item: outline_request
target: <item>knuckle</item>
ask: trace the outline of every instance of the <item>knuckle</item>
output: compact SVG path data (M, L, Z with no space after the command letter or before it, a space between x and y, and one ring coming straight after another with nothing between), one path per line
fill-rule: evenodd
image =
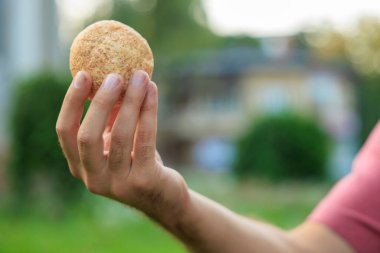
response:
M140 129L140 130L136 132L136 135L137 139L141 142L145 142L143 143L150 141L152 138L154 133L152 131Z
M147 112L148 111L155 111L156 107L155 104L146 103L141 107L141 111Z
M95 139L93 137L89 132L85 131L80 131L78 134L78 140L77 138L78 146L81 148L87 148L91 146L95 143Z
M74 132L75 128L74 126L69 126L71 125L58 123L56 125L56 131L57 135L60 140L64 138L65 138L65 136L72 134Z
M155 157L155 148L153 146L149 145L144 145L139 147L138 146L136 153L137 151L137 155L138 153L140 157L144 159L144 161Z
M99 96L95 96L92 102L93 105L97 107L102 108L108 105L109 103L108 98L104 96L98 95Z
M69 128L59 122L57 122L56 126L55 130L56 128L56 132L58 136L59 137L61 138L69 132Z
M128 93L125 95L124 102L128 105L134 105L135 103L135 97Z
M65 129L61 126L60 125L56 125L56 133L59 139L61 139L65 136L66 130L67 129Z
M119 167L119 165L123 163L124 158L124 154L123 149L111 147L110 154L109 167L112 168Z
M119 148L125 145L126 135L120 131L114 130L116 131L112 133L111 142L112 146L116 148Z

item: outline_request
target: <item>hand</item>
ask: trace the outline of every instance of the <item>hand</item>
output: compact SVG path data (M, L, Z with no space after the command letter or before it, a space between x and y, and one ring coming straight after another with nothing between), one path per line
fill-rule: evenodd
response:
M136 71L132 77L121 103L117 103L122 91L122 78L116 74L109 74L94 97L82 123L80 122L83 112L84 104L90 94L91 84L91 78L86 72L79 72L74 79L66 95L57 121L56 130L71 172L73 176L83 181L90 192L111 198L139 209L155 219L160 220L169 219L175 212L179 213L187 197L187 188L183 179L177 172L164 166L161 159L156 150L157 116L157 105L158 101L157 88L144 71Z

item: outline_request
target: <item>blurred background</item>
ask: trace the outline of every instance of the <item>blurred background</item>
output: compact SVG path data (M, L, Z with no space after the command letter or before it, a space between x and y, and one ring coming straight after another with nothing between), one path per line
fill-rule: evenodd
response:
M237 212L273 223L286 229L301 223L334 183L350 171L355 154L380 117L380 2L368 0L346 2L338 0L312 2L299 0L284 1L206 0L0 0L0 252L175 252L185 252L183 247L145 217L130 208L89 194L81 184L70 176L55 134L55 123L63 97L71 81L68 63L70 45L76 34L89 24L101 19L114 19L132 26L147 39L155 55L154 79L158 84L160 95L158 148L166 164L182 173L192 188L218 201Z

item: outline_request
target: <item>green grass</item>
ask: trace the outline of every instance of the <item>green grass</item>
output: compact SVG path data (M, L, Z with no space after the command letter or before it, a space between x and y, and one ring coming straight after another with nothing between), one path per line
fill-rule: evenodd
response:
M160 228L151 223L148 219L136 212L119 204L111 203L104 199L97 199L96 201L88 200L89 204L95 205L93 213L89 213L85 208L70 212L65 218L58 219L50 216L45 217L37 214L21 216L21 218L1 216L0 221L0 253L10 253L62 253L76 253L89 252L93 253L150 252L164 253L169 252L186 252L181 245L174 240Z
M123 253L127 252L142 253L146 252L165 253L187 252L180 244L164 231L152 223L145 217L126 207L99 197L92 197L88 194L86 199L81 206L73 208L71 212L63 218L54 218L50 215L45 215L36 213L18 217L6 215L0 215L0 253L68 253L80 253L84 252L99 253ZM203 174L188 176L188 184L194 189L212 198L233 210L245 215L252 216L258 219L267 221L286 229L294 227L305 219L314 206L323 196L329 188L328 184L306 183L292 183L274 184L252 181L241 185L227 177Z

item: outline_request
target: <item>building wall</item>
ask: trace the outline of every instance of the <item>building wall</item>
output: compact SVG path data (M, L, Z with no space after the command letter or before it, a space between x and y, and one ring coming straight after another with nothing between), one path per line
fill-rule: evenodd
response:
M315 118L326 131L334 141L333 158L331 165L331 170L334 177L338 178L347 173L357 145L358 125L354 122L357 116L353 83L343 73L333 69L323 69L300 67L278 69L269 66L258 71L254 69L226 82L226 78L222 76L214 76L212 81L209 77L195 79L203 85L189 83L192 95L186 104L180 106L159 125L164 131L171 134L171 138L177 138L177 146L181 141L188 144L191 142L196 151L197 144L212 138L232 140L243 131L260 115L289 111L294 111ZM187 152L191 152L192 148L187 147Z
M12 94L16 80L23 78L32 73L45 67L54 68L59 66L60 53L58 40L57 17L56 4L54 0L0 0L0 197L6 192L5 165L6 167L9 151L9 112Z
M13 0L8 3L8 11L13 14L8 16L8 45L11 72L23 75L28 74L41 69L42 66L50 66L57 63L59 51L58 44L57 14L55 0Z
M274 71L272 72L260 72L262 73L252 72L243 77L241 93L247 113L255 115L263 113L272 113L291 109L299 112L306 113L310 112L312 101L308 96L308 92L306 84L306 80L308 75L308 71L297 72L287 72L283 73Z
M58 40L57 17L56 4L54 0L14 0L10 1L4 0L0 0L0 101L0 151L8 146L8 133L7 128L8 124L10 99L16 80L23 78L43 68L56 68L59 64L60 53Z
M6 121L8 99L9 93L8 71L7 38L7 18L9 14L7 13L8 5L8 1L4 0L0 0L0 153L4 153L3 149L5 148L6 138L6 134L5 130L6 126L5 120Z
M200 82L205 82L198 91L192 91L193 95L185 106L180 106L181 110L170 116L180 126L176 129L186 130L181 134L193 138L203 137L212 134L234 137L254 118L261 114L275 113L289 110L304 114L322 118L330 112L342 108L346 110L354 110L353 86L340 74L333 71L321 72L317 70L305 69L294 71L279 71L275 70L265 71L252 71L240 76L226 87L223 83L223 78L215 76L213 81L206 79Z
M290 108L299 112L308 114L315 113L315 110L330 110L334 108L345 108L352 109L356 106L355 101L354 88L352 83L346 79L344 75L333 71L306 70L285 73L281 72L255 72L247 74L243 79L242 97L244 97L245 108L252 113L269 112L274 112L284 110Z

